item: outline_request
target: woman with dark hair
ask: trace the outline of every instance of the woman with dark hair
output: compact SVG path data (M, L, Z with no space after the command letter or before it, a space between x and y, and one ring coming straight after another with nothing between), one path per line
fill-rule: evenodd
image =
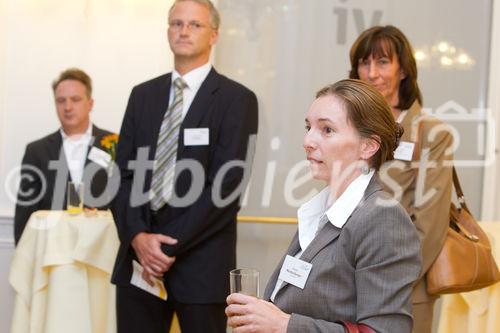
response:
M452 173L451 164L453 159L452 148L453 137L447 126L439 120L425 115L422 111L422 97L417 81L417 68L411 45L403 33L394 26L377 26L364 31L353 44L350 53L351 70L349 78L360 79L371 84L385 97L391 108L394 119L404 127L404 134L401 140L407 152L397 150L394 161L385 165L381 173L381 179L386 190L393 194L407 211L417 228L421 243L423 266L420 278L416 285L412 297L413 303L414 333L430 333L432 326L433 307L436 297L427 294L425 275L442 248L446 236L449 219L449 210L451 199Z
M264 300L241 294L231 294L227 299L228 324L235 333L293 332L302 333L313 332L344 333L348 326L357 325L364 332L410 333L412 328L411 307L411 292L421 267L418 236L415 228L404 209L384 192L378 182L378 168L392 158L401 133L391 114L390 108L382 95L369 85L359 80L343 80L320 90L306 115L305 123L306 131L303 144L313 177L326 183L326 188L298 209L298 230L287 252L271 277L264 295Z

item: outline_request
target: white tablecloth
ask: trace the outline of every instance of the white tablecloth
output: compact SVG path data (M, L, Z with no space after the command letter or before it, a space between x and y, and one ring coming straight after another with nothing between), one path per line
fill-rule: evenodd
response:
M101 211L95 217L88 217L84 215L70 216L65 212L57 211L39 211L32 215L16 249L10 270L9 281L16 293L15 305L11 333L18 333L97 333L116 332L115 297L115 287L109 283L119 243L111 212Z

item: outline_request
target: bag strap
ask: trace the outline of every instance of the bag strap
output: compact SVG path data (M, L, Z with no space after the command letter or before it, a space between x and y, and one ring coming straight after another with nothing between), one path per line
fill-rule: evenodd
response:
M461 208L465 209L470 215L471 213L465 201L465 197L462 190L458 176L457 172L454 166L453 167L453 182L459 204L460 204Z
M462 190L461 186L455 166L453 164L452 170L453 178L453 182L458 201L461 208L465 209L468 213L472 215L465 201L465 197ZM418 126L416 135L417 139L416 147L418 151L418 158L420 158L420 149L422 148L421 143L422 145L422 137L421 135L422 131L423 123L425 120L424 118L420 118ZM417 170L417 175L418 173L418 168Z
M336 322L339 323L344 326L345 330L345 333L376 333L372 328L365 324L358 324L346 321L340 321Z
M357 325L351 322L345 321L341 321L341 323L344 327L345 329L345 333L360 333L360 332Z
M372 328L367 325L363 324L359 324L358 326L360 333L376 333Z

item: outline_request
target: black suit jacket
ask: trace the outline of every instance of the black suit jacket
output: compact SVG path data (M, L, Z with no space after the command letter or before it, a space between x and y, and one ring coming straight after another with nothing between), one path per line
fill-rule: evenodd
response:
M121 243L112 279L115 284L129 285L132 269L131 259L137 259L130 242L140 232L160 233L179 239L176 246L164 246L163 251L170 256L176 256L176 261L165 275L167 291L176 300L185 303L205 303L224 302L229 292L229 271L235 267L236 255L236 217L239 207L239 195L222 207L218 207L212 200L213 183L218 171L227 162L236 160L245 161L251 135L257 133L258 113L257 98L252 91L218 73L212 69L198 91L181 125L177 153L177 161L190 159L199 162L203 170L204 178L201 195L188 207L174 207L167 204L153 217L148 202L135 207L131 206L131 193L145 193L149 190L152 176L152 168L147 172L143 188L133 187L134 174L127 166L128 162L137 158L139 148L147 147L149 160L153 161L161 123L168 106L171 81L170 73L138 85L132 90L122 125L117 153L117 163L121 172L121 185L112 207ZM209 144L202 146L184 146L184 128L209 128ZM221 188L223 197L232 192L241 184L244 175L243 168L231 168L224 177ZM193 176L188 172L181 172L175 183L176 194L181 197L186 194L193 182Z
M66 203L67 183L71 178L62 146L62 137L59 129L57 131L43 138L28 144L22 161L21 180L15 212L14 225L14 237L16 245L20 238L28 220L32 213L38 210L58 210L65 209ZM87 158L85 163L86 171L94 168L98 169L90 182L90 190L94 198L102 195L106 187L107 181L107 171ZM101 139L105 136L113 133L93 126L91 145L106 151L101 145ZM49 161L59 161L61 164L61 169L63 178L59 178L60 184L56 184L56 170L49 168ZM109 203L104 203L95 208L106 209L109 207ZM55 189L62 188L56 192L62 195L56 195ZM83 183L88 187L88 181ZM88 179L84 174L83 179ZM89 169L89 164L93 164ZM84 202L89 201L84 198ZM91 146L88 150L90 153Z

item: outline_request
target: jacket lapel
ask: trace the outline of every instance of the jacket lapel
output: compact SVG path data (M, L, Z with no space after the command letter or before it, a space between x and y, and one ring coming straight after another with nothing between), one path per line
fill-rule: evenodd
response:
M212 68L207 77L203 82L194 98L186 115L184 118L180 128L179 137L178 155L183 151L184 147L183 143L184 139L183 137L185 128L197 128L214 99L215 93L219 86L219 74ZM165 80L162 80L152 97L157 102L150 118L150 141L152 145L151 154L151 158L154 158L158 136L163 119L168 108L172 81L171 72L165 76Z
M104 151L108 153L107 149L102 146L101 141L102 139L107 133L96 126L92 124L92 136L87 149L87 153L84 168L84 175L85 173L86 168L90 163L94 163L96 162L90 160L89 157L90 153L93 148L96 148ZM103 181L102 175L98 172L93 176L98 177L99 177L98 181ZM106 169L106 168L99 164L98 164L100 169L101 168Z
M323 249L336 239L340 235L342 228L335 227L331 222L327 222L323 227L317 234L316 236L300 257L300 259L310 263L316 255ZM360 202L351 214L344 225L348 223L352 215L365 200L375 192L382 189L378 179L378 173L375 173L371 179L366 189ZM298 237L297 242L298 244Z
M57 132L53 133L50 138L49 149L49 161L57 161L61 158L61 162L64 167L64 169L68 172L67 181L71 181L71 176L69 173L69 168L67 162L63 145L62 136L59 129Z
M296 232L285 254L280 261L274 271L270 278L266 287L264 295L264 299L268 300L270 297L275 287L281 268L287 255L294 256L300 250L300 246L298 238L298 232Z
M197 128L209 109L215 97L215 93L219 86L219 75L213 67L200 87L190 106L190 107L180 127L179 139L178 154L182 153L185 147L183 143L184 141L184 129L189 128Z
M49 144L48 148L49 154L49 160L58 160L60 156L61 153L64 154L63 144L61 135L60 130L58 130L49 137Z
M152 111L150 119L150 128L152 129L149 134L152 147L152 158L154 159L158 137L162 122L168 109L170 95L171 85L171 73L166 75L164 80L159 83L155 92L153 92L151 97L153 101L157 101L153 105L154 110L150 110Z
M313 241L309 245L301 256L300 259L307 262L311 262L314 257L323 249L336 239L339 236L341 229L336 227L331 223L327 222L321 230L317 234Z
M300 260L311 263L315 256L322 250L338 238L342 229L335 226L328 221L318 233L314 239L302 254ZM281 260L271 277L265 291L264 299L269 299L275 287L282 266L286 255ZM370 181L361 201L360 204L368 198L371 194L382 189L378 181L376 173ZM298 233L296 233L287 251L287 255L295 256L300 249L300 245L298 239ZM284 281L279 291L276 296L276 299L282 291L290 284ZM350 217L349 218L346 223L348 224ZM314 270L314 266L313 264L312 270Z
M321 250L327 246L339 236L341 229L334 226L331 223L327 222L314 239L302 254L299 259L309 263L311 263L313 259ZM269 299L274 289L280 273L286 255L285 255L274 272L266 289L265 295L265 299ZM298 239L298 234L297 232L286 254L294 257L300 249L300 245ZM290 284L284 281L276 295L275 301L279 297L280 293ZM314 270L314 266L313 264L312 270Z
M64 209L66 205L66 197L67 185L71 178L67 161L64 150L62 136L59 129L50 136L48 141L49 146L47 147L48 151L47 169L50 165L50 160L59 163L59 167L58 171L66 174L66 179L59 179L56 170L50 169L49 174L51 178L47 180L47 193L51 193L51 209L57 210ZM60 183L62 181L65 183Z
M383 189L380 183L379 174L377 173L376 172L370 181L366 190L365 191L362 201L361 200L360 204L364 201L371 195L375 192L379 191Z
M84 168L91 162L89 159L89 155L92 148L92 147L101 148L100 143L100 138L97 138L97 127L94 125L92 125L92 136L88 146L86 158Z
M405 131L401 137L401 141L413 142L417 142L417 138L416 133L417 133L418 121L415 121L421 116L420 111L420 105L416 99L408 110L406 115L401 123L401 126L406 129L410 129L409 131Z

